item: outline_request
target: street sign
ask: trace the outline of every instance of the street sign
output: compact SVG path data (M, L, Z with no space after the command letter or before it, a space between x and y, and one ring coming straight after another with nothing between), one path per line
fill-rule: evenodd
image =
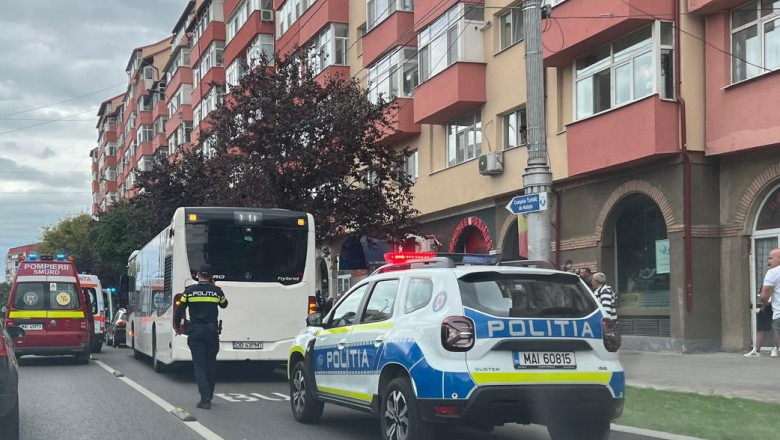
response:
M548 209L548 202L547 193L537 193L535 194L531 194L519 196L515 196L506 207L506 209L514 214L524 214L533 212L544 211Z

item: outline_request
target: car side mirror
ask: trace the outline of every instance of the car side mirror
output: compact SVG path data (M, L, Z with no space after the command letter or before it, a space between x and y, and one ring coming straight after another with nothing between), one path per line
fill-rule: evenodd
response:
M21 328L17 326L12 326L8 328L9 335L10 335L12 339L16 339L23 338L25 335L25 331Z
M4 316L8 311L8 310L7 306L3 305L1 309L0 307L0 314L1 312Z
M306 320L306 322L307 326L314 327L318 327L322 326L322 317L321 313L317 312L315 312L315 313L307 315Z

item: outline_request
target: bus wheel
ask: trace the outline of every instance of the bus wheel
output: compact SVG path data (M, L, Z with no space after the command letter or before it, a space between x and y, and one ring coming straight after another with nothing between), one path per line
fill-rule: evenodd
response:
M135 337L135 331L133 326L132 333L133 334L132 339L133 355L136 360L141 360L142 356L141 352L137 350L136 342Z

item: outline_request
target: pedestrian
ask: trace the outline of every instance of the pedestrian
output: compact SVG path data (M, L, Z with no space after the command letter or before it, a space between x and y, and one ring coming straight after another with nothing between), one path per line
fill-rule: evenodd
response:
M757 317L757 330L755 343L752 350L743 356L748 357L761 357L760 351L765 337L774 338L774 345L771 351L770 357L778 357L778 338L775 334L774 336L772 327L773 323L772 317L773 313L771 305L761 305L759 302L760 308L756 315Z
M227 308L228 302L221 288L214 285L212 278L213 272L211 266L204 264L198 271L197 275L198 283L185 288L181 301L181 305L176 309L174 319L175 330L177 334L184 333L188 335L188 343L192 356L195 379L197 383L200 395L200 400L196 406L203 409L210 409L215 386L216 372L216 357L219 350L219 338L218 307ZM189 309L189 322L184 326L185 312Z
M592 285L592 280L591 282L592 274L590 268L586 267L581 269L580 268L579 275L584 282L588 285Z
M597 272L591 276L591 285L597 297L605 309L609 318L617 319L616 307L617 308L616 300L613 289L608 285L606 283L606 277L602 272Z
M768 264L769 268L766 273L762 286L759 299L764 307L771 305L772 313L772 328L774 331L776 344L780 337L780 248L775 248L770 251ZM772 354L773 356L777 357L777 352L776 347Z

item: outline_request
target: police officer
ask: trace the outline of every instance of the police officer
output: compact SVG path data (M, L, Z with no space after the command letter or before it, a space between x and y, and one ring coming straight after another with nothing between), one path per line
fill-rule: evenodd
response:
M219 350L218 317L218 306L226 309L228 302L221 288L214 285L212 279L213 272L212 267L206 264L201 266L197 274L198 283L187 287L183 293L180 306L176 310L174 318L176 334L186 333L188 337L188 345L192 354L195 379L197 383L201 399L196 406L203 409L210 409L215 385L216 371L216 357ZM185 330L181 322L185 319L185 311L189 308L190 321Z

